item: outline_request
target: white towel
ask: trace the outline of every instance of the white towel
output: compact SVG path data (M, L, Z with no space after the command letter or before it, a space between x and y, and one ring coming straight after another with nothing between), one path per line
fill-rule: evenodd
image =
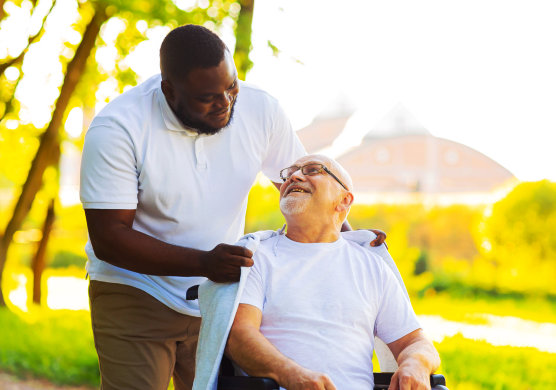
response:
M240 281L233 283L215 283L210 280L199 286L199 302L202 318L202 322L196 356L196 371L193 390L216 390L218 372L228 335L235 316L250 267L242 267ZM401 285L407 297L407 291L397 268L385 245L371 248L370 243L376 236L372 231L362 230L342 232L342 237L366 247L374 253L380 256L394 273ZM387 346L379 339L375 337L375 349L382 371L395 371L397 367L396 361ZM262 231L248 234L241 238L237 244L246 247L252 251L256 251L260 242L276 235L283 233L283 229L276 231Z

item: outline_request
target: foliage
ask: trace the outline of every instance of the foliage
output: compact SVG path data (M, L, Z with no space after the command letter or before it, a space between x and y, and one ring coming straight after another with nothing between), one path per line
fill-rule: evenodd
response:
M47 379L53 382L63 384L83 384L99 386L99 373L90 324L89 313L84 311L57 311L35 308L29 313L19 313L11 312L5 308L0 308L0 327L2 331L0 339L0 369L22 376L30 375Z
M386 231L389 249L397 264L411 294L427 294L433 291L447 291L459 297L486 296L505 296L509 298L522 299L528 295L556 297L556 236L549 233L556 231L556 183L542 181L535 183L523 183L491 208L461 205L426 207L420 204L397 204L353 205L348 219L353 228L377 228ZM271 185L256 184L250 192L246 224L246 231L280 228L284 222L278 208L279 194Z
M530 321L556 323L556 301L552 300L535 297L525 297L519 298L481 295L477 295L466 297L455 297L452 295L436 293L432 291L424 297L412 297L411 301L415 311L420 315L439 315L447 320L477 324L479 323L484 324L489 322L485 320L485 315L493 315L503 317L511 316Z
M486 220L484 229L485 241L482 254L485 261L484 269L492 268L492 286L502 290L532 291L538 293L548 292L556 296L556 234L556 184L545 180L538 182L520 184L505 198L493 205L491 216Z
M248 199L248 205L246 215L245 231L250 232L262 230L275 230L281 228L285 222L284 218L279 209L279 194L277 190L271 182L263 178L259 177L256 184L251 189Z

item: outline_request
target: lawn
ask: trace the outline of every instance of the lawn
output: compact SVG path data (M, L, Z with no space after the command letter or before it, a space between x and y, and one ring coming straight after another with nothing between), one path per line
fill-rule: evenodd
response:
M87 385L98 388L98 367L90 327L89 313L85 311L51 310L34 307L27 313L0 308L0 370L24 377L29 376L47 379L57 384ZM485 342L466 339L457 335L435 344L442 358L441 372L445 375L451 390L506 389L549 389L556 388L556 354L541 352L533 348L495 347ZM449 311L447 307L457 307L461 310L471 310L471 301L460 301L449 305L448 298L437 298L429 302L415 300L418 313L442 315L448 313L447 319L458 320L457 310ZM526 318L552 318L550 313L534 313L525 306L513 305L507 302L499 305L486 302L478 306L481 311L496 312L495 306L503 307L507 315L525 314ZM551 306L542 306L549 310Z

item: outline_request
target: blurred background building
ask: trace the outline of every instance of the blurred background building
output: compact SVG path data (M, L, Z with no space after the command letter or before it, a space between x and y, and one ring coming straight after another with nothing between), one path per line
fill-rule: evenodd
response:
M485 155L463 144L434 136L422 126L414 116L401 104L397 104L379 123L373 126L365 123L364 111L337 113L330 117L322 116L317 118L308 126L298 131L298 135L309 153L333 154L352 176L354 184L357 203L401 203L424 202L428 204L490 204L501 198L516 185L517 180L510 171ZM357 127L365 133L360 144L338 152L334 147L349 127Z

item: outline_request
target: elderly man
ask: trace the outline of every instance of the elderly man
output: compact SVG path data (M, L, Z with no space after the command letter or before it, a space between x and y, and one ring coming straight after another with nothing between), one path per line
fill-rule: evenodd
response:
M280 208L287 221L287 233L262 241L253 258L255 263L249 275L229 337L226 353L250 375L270 377L287 389L373 389L372 357L375 334L387 343L398 363L399 367L392 380L391 389L429 389L429 375L437 369L440 359L433 345L424 335L409 302L390 269L365 247L342 238L340 230L353 201L351 178L338 163L324 156L310 155L298 159L294 165L281 171Z

